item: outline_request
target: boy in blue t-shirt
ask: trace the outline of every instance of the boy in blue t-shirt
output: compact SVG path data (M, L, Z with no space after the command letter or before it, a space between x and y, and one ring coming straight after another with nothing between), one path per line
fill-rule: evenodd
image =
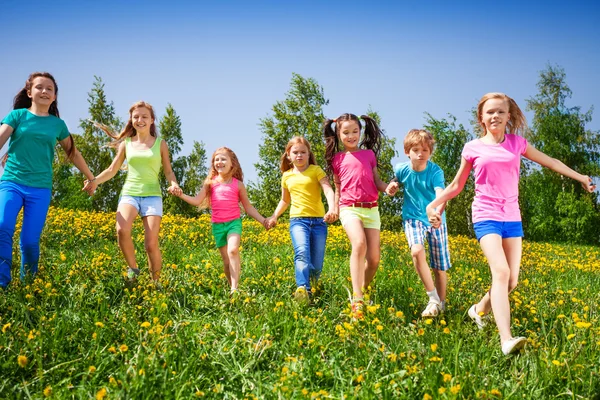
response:
M446 272L451 266L449 252L447 231L444 211L445 203L441 207L442 220L434 224L440 227L433 227L427 217L426 207L444 188L444 174L441 168L429 160L435 144L433 136L425 130L412 129L406 136L404 143L405 153L411 161L395 165L394 171L397 181L396 185L391 187L387 194L393 196L397 191L401 183L404 187L404 197L402 213L405 234L411 251L411 255L417 272L423 283L430 300L421 315L428 318L438 316L445 308L447 280ZM426 238L428 242L431 267L434 272L435 284L428 266L424 247Z

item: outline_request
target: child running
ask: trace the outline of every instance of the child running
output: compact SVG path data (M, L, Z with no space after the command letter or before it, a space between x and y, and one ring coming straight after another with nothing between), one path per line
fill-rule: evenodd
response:
M141 101L132 105L129 111L129 120L120 134L116 135L107 127L101 124L95 123L96 127L100 128L115 140L110 146L117 147L117 153L110 166L96 177L85 182L84 188L91 196L98 186L114 177L120 169L124 161L127 160L127 176L119 200L116 216L116 227L118 243L128 266L127 276L129 284L135 282L140 272L136 260L134 245L132 238L132 227L137 214L142 217L145 235L145 249L148 255L149 268L155 285L160 288L160 275L162 267L162 256L159 246L159 233L163 210L162 195L159 178L161 165L165 176L170 185L168 190L171 194L180 195L181 191L172 169L167 145L165 141L157 136L154 110L150 104Z
M377 159L381 145L382 133L375 120L366 115L359 117L353 114L346 113L335 119L327 119L324 123L324 134L326 142L325 158L328 172L333 175L335 187L334 213L338 215L351 243L350 270L353 292L351 302L353 318L361 319L364 301L364 290L369 287L377 271L380 259L380 218L378 208L378 192L385 192L389 186L379 178ZM365 123L364 135L361 141L361 118Z
M334 202L334 192L324 171L317 164L309 143L305 138L296 136L289 141L281 158L281 170L283 174L281 182L282 190L281 199L272 216L267 219L265 225L270 228L276 225L277 219L288 207L291 202L289 231L294 249L294 260L296 284L297 288L294 294L295 299L301 302L308 302L314 288L311 284L311 277L314 284L319 280L323 265L327 235L327 224L337 221ZM325 194L328 205L328 212L325 211L321 196L322 190Z
M523 232L518 199L518 190L521 156L557 172L580 182L586 191L591 192L595 190L590 177L578 173L556 159L550 157L531 146L526 139L520 136L526 128L526 119L519 107L513 99L503 93L488 93L480 99L477 109L477 118L483 130L483 137L467 142L462 152L461 164L456 176L450 185L427 206L427 214L431 223L435 226L441 222L439 206L458 195L462 190L471 171L474 170L475 196L472 206L472 217L474 231L491 269L492 281L491 289L484 295L480 301L468 310L469 317L481 328L486 324L482 317L493 310L500 337L502 352L506 355L518 352L526 343L526 337L513 337L511 331L509 294L517 285L521 261Z
M233 151L226 147L220 147L213 153L211 163L211 171L199 193L194 197L180 193L174 193L188 203L194 206L210 206L212 210L211 218L213 235L223 261L224 272L228 281L232 295L238 291L241 269L241 264L239 250L242 231L242 224L239 203L241 203L246 213L267 228L266 220L252 205L248 198L246 189L243 183L243 173L237 157Z
M53 164L56 144L58 142L77 169L90 180L93 176L80 152L76 149L73 139L64 121L60 119L57 103L58 87L53 76L46 72L34 72L27 79L24 86L16 95L13 102L13 110L0 122L0 149L10 140L7 153L2 162L5 167L0 184L0 288L6 288L11 280L13 238L18 214L23 208L23 219L20 239L21 259L20 277L23 281L28 273L37 274L40 251L40 238L44 226L52 195Z
M425 288L429 301L421 316L428 318L438 316L445 308L447 280L446 272L451 266L450 261L446 223L443 211L444 203L438 208L442 218L442 224L437 228L432 227L427 217L426 206L442 192L445 186L444 181L444 174L441 168L429 160L434 148L435 141L432 135L427 130L411 129L404 139L404 152L410 158L408 162L398 164L394 169L397 182L387 190L388 195L394 196L398 188L398 182L404 186L404 194L402 214L404 229L415 268ZM430 265L434 272L435 285L427 262L424 245L427 239L429 245Z

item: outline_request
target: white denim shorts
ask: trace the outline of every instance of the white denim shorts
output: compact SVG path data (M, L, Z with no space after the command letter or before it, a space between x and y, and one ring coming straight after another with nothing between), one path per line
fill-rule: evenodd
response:
M152 216L163 216L163 205L161 196L151 196L145 197L137 196L123 195L119 200L119 205L124 204L128 204L135 207L141 217Z

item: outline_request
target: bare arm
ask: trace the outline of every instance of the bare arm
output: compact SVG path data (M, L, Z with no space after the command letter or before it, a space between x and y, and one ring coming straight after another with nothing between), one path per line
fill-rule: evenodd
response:
M325 195L328 206L328 210L324 217L325 222L331 223L335 222L338 218L338 211L336 210L335 193L328 179L325 175L319 182L323 191Z
M441 212L436 211L439 206L445 203L459 194L463 189L473 165L464 158L461 158L461 164L455 178L441 193L436 193L436 199L428 205L426 209L428 218L431 220L432 218L439 219L441 215Z
M592 193L596 188L596 186L592 184L592 180L589 176L583 175L575 171L567 166L561 161L551 157L533 147L532 145L528 144L527 148L524 154L525 157L564 176L571 178L581 183L585 190Z
M1 126L0 124L0 149L4 146L14 131L14 130L11 126L6 124L2 124Z
M166 178L170 185L168 189L169 193L178 196L182 195L182 191L178 183L175 175L172 168L168 147L166 141L162 140L160 149L163 172Z
M341 184L338 175L334 175L334 179L333 177L335 187L334 200L334 207L333 209L335 214L339 216L339 206L340 196Z
M172 193L183 200L189 204L193 206L199 206L202 204L208 193L208 184L204 184L199 192L196 196L190 196L186 194L183 193L180 188L179 194Z
M94 180L94 175L89 169L85 160L77 148L76 147L71 159L76 168L86 176L87 180ZM70 152L73 145L71 135L59 142L59 143L67 155Z
M374 181L378 191L381 192L386 192L387 187L388 189L388 184L381 180L378 173L376 166L374 169L373 167L373 173Z
M265 225L265 219L255 208L250 202L247 195L247 192L244 185L241 181L238 181L239 194L240 200L244 209L246 213L260 223Z
M125 160L125 142L120 143L118 148L117 153L110 166L102 172L95 178L92 178L85 181L85 185L83 189L92 195L100 184L105 182L113 178L117 173L120 169L122 165Z

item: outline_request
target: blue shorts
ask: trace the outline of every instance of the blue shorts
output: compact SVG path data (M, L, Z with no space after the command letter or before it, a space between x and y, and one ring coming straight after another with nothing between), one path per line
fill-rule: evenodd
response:
M434 228L425 224L421 221L414 219L408 219L404 221L404 230L408 242L409 248L417 244L424 246L427 239L429 245L430 267L442 271L448 270L451 266L447 229L446 224L442 223L438 229Z
M478 242L483 236L490 234L495 234L501 236L502 239L518 237L523 237L524 235L521 221L515 221L507 222L488 220L475 222L473 226Z
M122 204L127 204L135 207L141 217L152 216L158 216L162 217L163 211L162 196L152 196L144 197L138 196L122 195L119 201L119 206Z

